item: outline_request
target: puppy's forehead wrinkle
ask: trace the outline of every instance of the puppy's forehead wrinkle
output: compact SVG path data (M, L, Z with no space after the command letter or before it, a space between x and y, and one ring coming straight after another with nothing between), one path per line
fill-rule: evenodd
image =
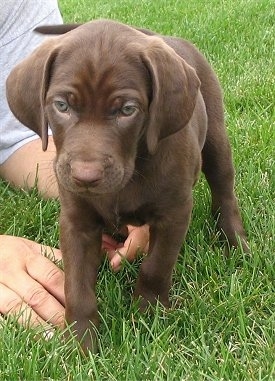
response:
M59 45L58 54L52 72L55 83L62 83L63 87L72 87L72 92L76 94L75 99L76 106L83 104L88 98L93 107L98 100L98 94L101 94L103 98L107 95L117 90L132 89L143 92L142 97L150 98L151 90L150 84L151 82L150 76L141 57L141 53L150 43L152 37L146 36L142 33L128 26L108 20L100 20L85 24L77 29L77 33L73 31L59 37ZM64 65L68 61L73 62L73 65Z
M129 89L135 90L140 93L145 91L142 98L150 93L150 79L149 74L141 59L136 51L129 54L126 48L120 49L119 54L106 50L89 49L88 53L84 48L75 44L72 47L61 50L52 71L52 79L56 83L62 84L63 90L58 88L58 92L66 94L71 91L75 96L75 100L78 105L84 104L87 99L94 105L97 103L99 95L106 100L109 95L120 90L125 90L126 95ZM74 61L75 65L67 65L61 64L68 60ZM80 55L83 59L79 60Z

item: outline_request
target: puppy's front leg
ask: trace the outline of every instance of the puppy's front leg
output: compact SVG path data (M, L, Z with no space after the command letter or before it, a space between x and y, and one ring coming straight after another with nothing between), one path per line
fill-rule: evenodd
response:
M93 326L97 327L99 322L95 292L95 287L98 269L101 259L100 251L101 249L101 228L91 223L91 215L86 211L76 210L69 209L67 208L61 209L60 226L60 236L61 248L64 261L65 283L65 317L68 324L75 323L72 328L81 344L85 353L87 350L96 351L96 337Z
M145 310L149 304L155 305L158 300L166 307L169 307L169 291L171 286L172 272L180 250L181 245L185 237L189 224L192 208L192 197L185 202L182 211L179 207L162 221L158 221L155 225L150 226L150 231L149 254L142 262L134 294L135 298L141 298L140 303L140 309Z

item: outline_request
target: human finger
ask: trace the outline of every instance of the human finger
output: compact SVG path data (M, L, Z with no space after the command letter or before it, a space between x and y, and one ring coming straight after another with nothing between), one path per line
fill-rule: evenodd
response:
M63 325L64 317L64 308L62 304L52 295L38 282L32 278L29 274L21 271L14 277L10 272L9 277L9 283L8 285L3 282L2 283L7 287L17 294L26 305L27 303L29 307L34 310L36 314L40 316L43 320L60 327Z
M42 255L47 257L52 260L58 261L62 260L62 255L61 250L45 245L36 243L36 242L23 238L22 239L25 243L30 249L38 254L42 254Z
M102 237L102 249L105 250L115 250L117 248L118 244L118 242L113 238L107 234L103 234Z
M0 312L4 315L8 315L15 316L19 324L21 324L26 327L32 326L33 327L42 327L46 330L50 329L50 325L44 320L26 303L12 290L4 285L0 283Z
M123 258L124 258L131 262L135 259L138 251L144 252L148 248L149 236L149 229L148 225L144 225L139 227L135 227L131 225L127 226L129 234L122 247L116 250L114 255L112 257L110 263L114 271L118 271L121 267L121 263Z
M39 255L29 256L26 260L26 269L31 278L35 280L41 285L55 298L65 307L64 282L64 272L46 257Z

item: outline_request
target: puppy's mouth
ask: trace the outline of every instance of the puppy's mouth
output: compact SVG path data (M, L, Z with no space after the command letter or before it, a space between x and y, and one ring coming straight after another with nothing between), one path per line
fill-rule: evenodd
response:
M102 161L88 161L76 160L70 161L56 160L55 167L56 175L59 183L68 191L78 194L89 193L100 194L104 194L117 192L123 188L131 178L134 171L134 165L129 165L125 166L116 162L112 159L109 158Z

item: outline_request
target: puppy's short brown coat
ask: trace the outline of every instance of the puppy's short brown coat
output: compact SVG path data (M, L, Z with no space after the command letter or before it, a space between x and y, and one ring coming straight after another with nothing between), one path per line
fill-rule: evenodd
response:
M48 39L12 71L7 82L7 96L12 111L19 120L42 137L43 149L47 148L48 123L51 127L57 152L54 164L59 187L61 206L60 229L65 271L66 318L69 323L76 322L75 327L84 349L94 348L94 335L91 323L98 325L98 319L95 286L100 259L102 229L117 231L125 224L150 224L149 254L142 263L135 290L135 297L141 297L141 308L158 300L165 306L169 305L168 294L171 282L172 271L189 224L192 207L192 190L202 168L211 188L213 214L218 216L218 226L227 238L230 245L237 246L239 236L243 249L247 249L245 235L233 189L234 175L230 148L224 125L224 116L222 96L218 80L204 57L192 44L181 39L161 36L145 30L139 30L113 21L99 20L79 26L44 27L39 31L65 34Z

